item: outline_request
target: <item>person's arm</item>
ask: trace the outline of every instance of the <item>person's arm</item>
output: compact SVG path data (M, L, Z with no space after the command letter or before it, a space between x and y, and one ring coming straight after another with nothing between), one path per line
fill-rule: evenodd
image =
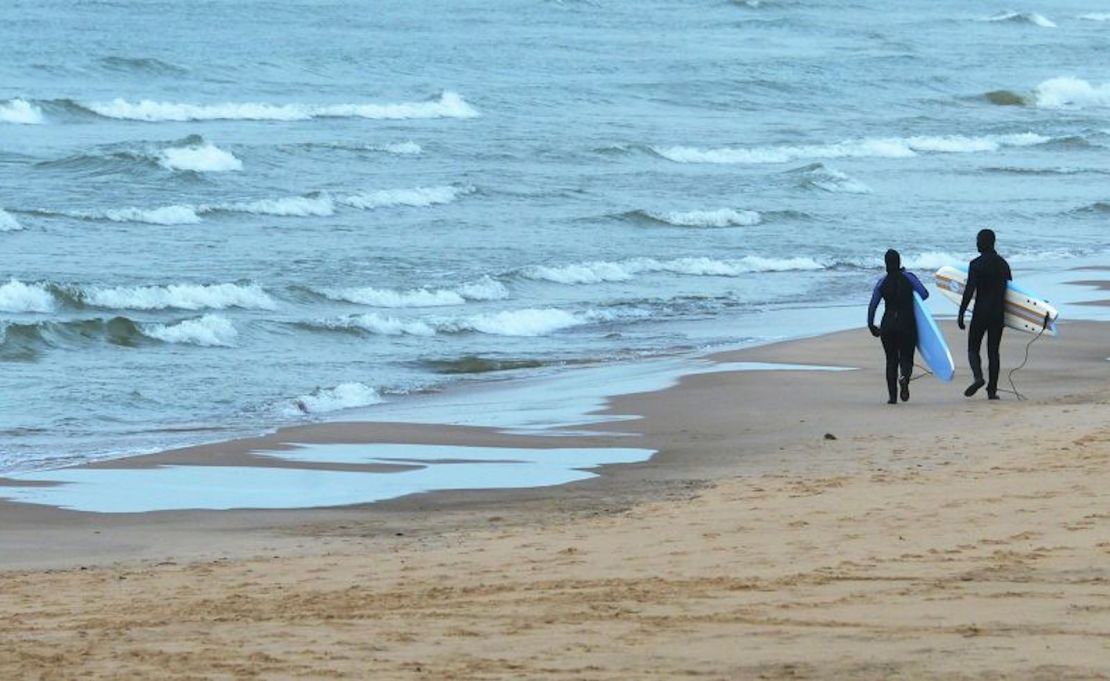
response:
M915 291L920 295L923 300L928 298L930 294L922 283L912 272L906 271L905 274L911 283Z
M974 296L977 285L976 269L973 265L969 265L968 274L965 289L959 310L957 321L958 326L961 330L965 328L964 316L968 307Z
M1003 260L1006 281L1012 281L1012 273L1007 261Z
M879 279L874 288L871 299L869 304L867 321L868 327L872 334L877 336L877 328L874 323L874 319L878 304L881 298L881 288L886 279L885 275Z

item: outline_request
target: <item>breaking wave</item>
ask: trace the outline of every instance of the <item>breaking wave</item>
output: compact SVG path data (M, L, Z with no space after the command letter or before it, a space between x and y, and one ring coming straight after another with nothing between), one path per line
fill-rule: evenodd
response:
M1035 99L1037 107L1048 108L1063 108L1106 107L1110 106L1110 84L1094 85L1084 80L1072 77L1058 77L1041 82L1035 89Z
M648 273L661 273L696 276L718 276L733 277L748 273L802 270L820 270L826 266L808 257L788 258L766 258L758 256L746 256L735 260L718 260L702 257L696 257L662 260L647 258L631 259L617 262L599 261L576 263L557 267L535 266L520 271L521 276L530 279L571 285L627 281L638 275Z
M100 288L79 290L74 297L77 302L86 306L116 309L154 310L163 309L182 309L186 310L239 308L272 310L277 307L275 302L258 284L242 285L225 283L212 285L178 284L163 286Z
M543 336L564 329L612 319L612 315L599 312L577 314L554 308L529 308L476 315L453 317L432 317L417 319L407 319L374 313L362 314L317 321L302 325L314 329L363 332L375 335L398 336L404 335L419 336L432 336L440 334L478 333L490 335L525 337Z
M98 60L101 65L107 69L115 71L134 72L164 75L182 75L188 72L185 69L155 58L137 58L110 56Z
M1079 15L1077 18L1085 20L1100 22L1105 22L1110 21L1110 13L1086 13L1088 14Z
M11 231L18 231L23 229L23 226L10 214L1 208L0 209L0 232Z
M843 193L862 194L871 193L870 187L842 172L820 163L816 163L798 169L794 171L800 175L800 185L804 187L834 193Z
M431 289L423 288L406 290L384 289L369 287L334 289L327 289L320 291L324 296L333 300L377 307L392 308L427 307L462 305L469 301L482 301L501 300L509 297L509 291L503 284L487 276L478 281L450 289Z
M0 102L0 123L23 124L43 124L44 118L41 109L37 106L23 99L18 98Z
M145 335L168 343L218 347L233 347L237 341L238 333L233 324L227 318L213 314L207 314L200 318L185 320L175 324L156 324L142 327L142 331Z
M724 148L706 149L682 146L668 147L651 147L652 151L665 159L680 163L751 164L783 163L803 159L866 157L901 158L912 157L922 152L951 153L990 152L1008 146L1027 146L1045 143L1052 139L1033 133L968 137L959 135L941 136L919 136L904 138L869 138L822 145L780 146L743 148Z
M361 383L351 382L341 384L332 388L318 388L312 392L290 400L282 405L282 412L288 416L333 412L341 410L366 406L379 403L383 401L381 394L374 388Z
M324 192L315 192L310 195L218 204L174 205L148 209L133 207L95 211L60 211L34 210L29 212L47 216L62 216L85 220L106 220L114 222L131 222L162 225L175 225L196 224L202 222L202 216L217 213L240 213L284 217L325 217L334 215L337 204L361 210L368 210L395 206L426 207L451 203L459 196L474 191L473 187L440 186L387 190L334 197Z
M262 199L254 201L202 206L197 211L203 214L218 212L231 212L284 217L296 216L301 217L311 216L324 217L333 215L335 211L335 202L329 194L321 193L315 195L272 199Z
M42 284L24 284L13 277L9 282L0 286L0 311L21 313L30 312L49 312L55 309L56 302L50 291Z
M159 161L160 165L171 170L181 170L199 172L218 172L242 170L242 162L232 154L209 143L204 143L180 147L172 147L164 150Z
M976 20L981 22L1002 23L1009 23L1033 25L1046 28L1058 28L1054 22L1040 14L1032 12L1011 12L1004 12L988 17L984 17Z
M421 187L409 189L384 190L357 194L344 197L338 200L344 205L360 209L370 209L393 206L400 206L423 207L453 202L459 195L474 192L474 187L437 186L439 187Z
M705 227L718 228L738 226L753 226L762 222L762 215L756 211L723 208L712 210L705 210L658 212L639 210L624 214L622 217L682 227Z
M478 112L467 103L456 92L446 91L437 98L429 101L392 104L351 104L323 105L244 103L194 104L144 100L134 103L119 98L109 102L94 102L78 105L98 115L109 118L150 122L177 121L246 120L298 121L319 118L357 118L389 120L447 118L470 118L478 116Z

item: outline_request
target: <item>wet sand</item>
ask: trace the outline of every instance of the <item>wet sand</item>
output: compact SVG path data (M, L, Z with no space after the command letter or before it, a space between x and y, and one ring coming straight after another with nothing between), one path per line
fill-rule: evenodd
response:
M910 403L886 406L879 344L862 330L717 355L716 360L859 366L852 372L738 372L689 376L672 389L615 398L609 412L644 416L618 425L635 438L606 436L614 424L588 426L598 435L556 439L507 436L485 429L384 424L328 424L255 442L197 448L127 461L126 465L195 461L248 463L257 447L294 440L428 442L486 445L650 447L660 453L646 463L606 467L598 478L554 488L426 494L354 508L104 515L0 503L0 678L248 678L503 679L756 678L1110 678L1110 326L1094 323L1061 323L1061 337L1036 341L1029 364L1014 377L1027 401L963 399L966 369L948 386L928 377L913 382ZM1004 368L1017 365L1031 336L1008 331L1003 346ZM945 322L960 369L964 335Z

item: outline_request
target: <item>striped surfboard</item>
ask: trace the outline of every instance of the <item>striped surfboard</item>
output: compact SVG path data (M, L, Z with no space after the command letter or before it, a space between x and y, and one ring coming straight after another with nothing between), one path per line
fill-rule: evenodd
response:
M1059 312L1046 301L1011 281L1008 286L1005 298L1004 323L1008 327L1028 333L1039 334L1043 331L1045 335L1057 336L1056 320ZM940 293L957 305L961 303L965 288L967 275L966 269L949 266L944 266L935 272L935 282ZM968 309L973 309L974 299Z

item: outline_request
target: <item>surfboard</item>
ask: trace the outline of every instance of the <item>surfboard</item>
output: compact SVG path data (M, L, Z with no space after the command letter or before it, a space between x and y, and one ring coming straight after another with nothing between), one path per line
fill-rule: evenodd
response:
M1004 322L1005 326L1028 333L1037 334L1042 333L1052 336L1057 336L1056 322L1058 315L1056 308L1040 297L1012 281L1008 285L1005 299ZM966 285L967 269L950 266L944 266L935 273L936 285L940 293L957 305L961 304ZM973 309L974 299L968 309Z
M917 328L917 348L919 354L936 377L943 382L950 382L954 375L954 363L945 338L919 294L914 290L914 311Z

